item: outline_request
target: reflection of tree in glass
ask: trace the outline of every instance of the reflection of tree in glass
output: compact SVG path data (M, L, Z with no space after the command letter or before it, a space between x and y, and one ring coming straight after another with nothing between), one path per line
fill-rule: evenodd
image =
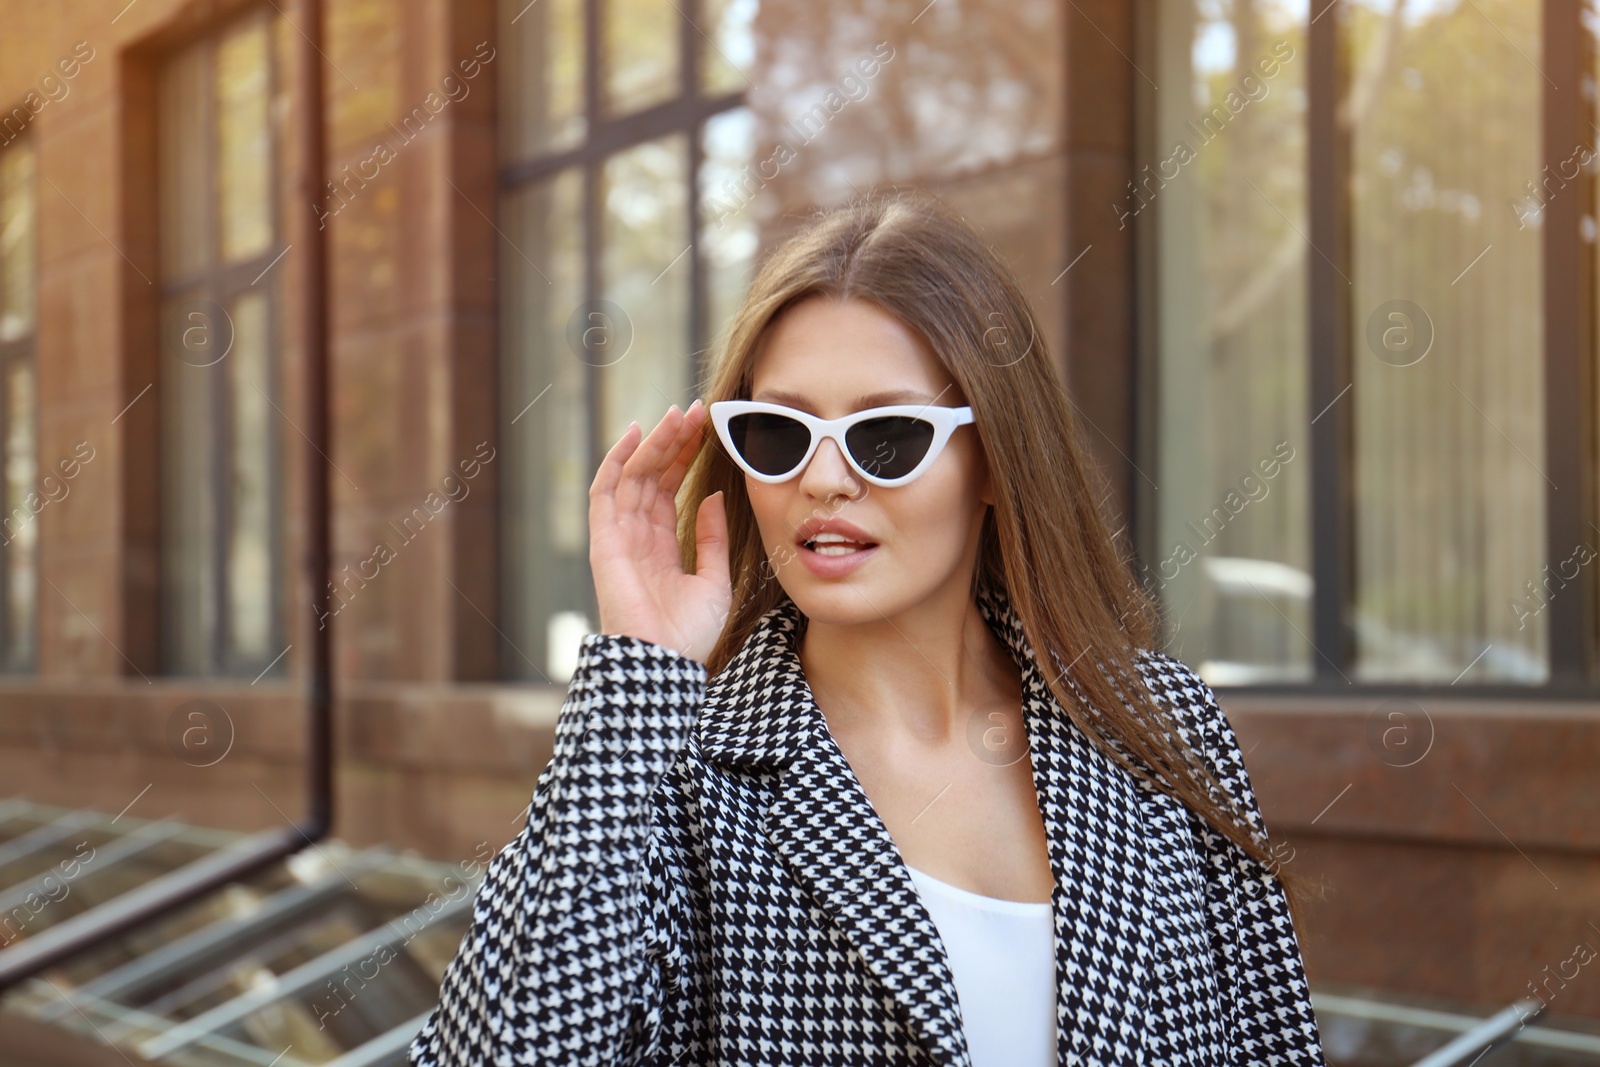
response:
M1211 509L1238 492L1240 472L1255 472L1266 442L1306 439L1306 265L1312 253L1306 239L1307 4L1303 2L1167 0L1157 24L1160 54L1170 58L1153 74L1164 89L1154 94L1156 158L1167 159L1181 142L1194 154L1180 169L1140 169L1139 186L1117 210L1139 209L1139 224L1159 224L1162 286L1160 419L1171 440L1161 447L1160 551L1167 556L1181 543L1204 554L1308 568L1307 486L1301 468L1287 471L1275 505L1220 522ZM1304 606L1257 601L1236 605L1203 567L1185 568L1162 588L1190 656L1289 674L1310 669ZM1218 531L1203 540L1196 530Z
M866 9L854 4L808 5L782 0L761 5L754 19L757 79L748 96L757 117L757 153L764 159L778 141L787 141L799 156L778 176L781 203L829 202L847 188L840 175L860 187L881 181L929 180L1045 154L1057 146L1061 122L1060 5L1043 0L977 4L964 0L896 0ZM831 118L821 133L802 146L788 127L834 91L857 98ZM872 56L879 41L894 47L893 57L871 79L855 78L865 91L846 82L857 59Z
M1215 341L1230 334L1283 300L1276 315L1298 306L1303 275L1298 268L1307 252L1304 234L1304 220L1305 82L1307 56L1303 10L1291 14L1276 7L1240 3L1233 6L1234 20L1196 26L1196 33L1232 37L1234 63L1194 72L1202 99L1191 122L1212 139L1206 140L1185 126L1186 140L1198 156L1192 165L1210 196L1205 217L1216 238L1203 242L1203 254L1213 258L1212 276L1220 282L1205 332ZM1250 102L1219 128L1205 126L1204 118L1216 108L1229 115L1222 101L1229 92L1239 93ZM1292 58L1278 63L1276 76L1265 78L1257 62L1276 58L1275 48L1281 41L1293 49Z
M1437 330L1440 352L1399 373L1356 350L1357 522L1359 653L1364 677L1455 677L1492 642L1500 656L1477 663L1478 672L1530 682L1543 674L1543 623L1520 630L1508 604L1543 564L1541 261L1537 225L1522 230L1508 202L1527 196L1526 182L1540 179L1539 6L1504 0L1476 0L1472 5L1355 5L1345 24L1356 81L1345 109L1351 132L1353 300L1357 316L1400 296L1424 308Z
M683 392L689 384L688 281L686 203L687 138L678 134L640 145L608 158L603 168L602 259L602 295L620 306L632 322L634 343L624 359L603 369L604 441L619 438L632 418L650 426L669 403L683 403Z
M1504 0L1459 6L1380 1L1346 4L1342 34L1351 81L1336 114L1351 137L1352 263L1339 265L1352 288L1355 387L1349 399L1357 421L1357 618L1364 676L1454 677L1491 641L1514 657L1491 671L1537 677L1542 635L1515 634L1516 616L1502 606L1538 568L1540 529L1540 266L1534 226L1521 233L1508 203L1540 176L1537 138L1540 93L1538 7ZM1174 288L1165 296L1170 367L1212 390L1209 469L1220 475L1238 468L1260 440L1305 437L1306 265L1336 250L1312 248L1306 210L1306 4L1174 3L1162 11L1169 54L1189 56L1195 104L1162 117L1161 156L1181 137L1195 149L1194 159L1153 193L1162 207L1162 250ZM1430 357L1399 375L1364 350L1363 315L1397 297L1413 301L1431 317L1448 360ZM1291 533L1259 522L1231 525L1208 551L1307 565L1302 520ZM1297 54L1260 95L1208 137L1192 130L1280 39ZM1281 656L1277 637L1236 635L1237 658L1269 663Z
M604 91L608 112L623 114L659 103L675 94L678 78L677 63L681 10L658 0L610 0L603 4L602 24L605 28L603 45Z

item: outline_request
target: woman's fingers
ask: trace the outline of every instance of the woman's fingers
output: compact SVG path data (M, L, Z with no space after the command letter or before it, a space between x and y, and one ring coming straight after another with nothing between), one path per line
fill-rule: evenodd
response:
M688 415L672 405L664 417L624 466L623 477L618 493L618 506L621 511L635 510L647 513L655 505L658 493L666 492L669 497L674 496L682 479L682 473L674 475L673 470L686 450L692 460L692 447L697 448L702 418L700 414Z
M699 449L707 411L698 399L686 413L673 404L648 435L634 421L605 455L590 491L591 559L605 632L626 632L660 642L668 634L691 650L717 637L723 618L708 627L698 615L705 610L725 616L730 596L727 519L721 492L701 502L695 520L697 563L695 576L682 575L677 550L677 513L676 496Z
M706 415L701 401L697 399L684 414L684 426L681 434L682 442L674 458L659 480L660 491L672 497L676 496L694 460L703 444Z
M677 449L676 441L683 416L673 404L662 418L623 465L622 478L617 488L616 499L619 514L648 510L654 498L655 486L670 457Z
M590 496L591 521L594 528L604 528L613 521L616 504L615 498L617 489L622 479L626 461L637 447L641 432L636 421L630 423L629 427L607 453L603 459L591 485Z
M702 501L696 523L696 569L698 576L712 582L721 590L731 587L725 496L720 490Z

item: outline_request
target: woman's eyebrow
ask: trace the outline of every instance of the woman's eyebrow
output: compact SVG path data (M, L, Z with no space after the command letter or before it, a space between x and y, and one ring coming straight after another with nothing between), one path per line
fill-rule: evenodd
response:
M923 392L912 390L893 390L869 394L856 398L852 403L852 408L859 409L871 406L901 402L927 403L935 399ZM764 390L751 398L758 401L787 404L798 408L809 409L810 400L798 394L779 390Z

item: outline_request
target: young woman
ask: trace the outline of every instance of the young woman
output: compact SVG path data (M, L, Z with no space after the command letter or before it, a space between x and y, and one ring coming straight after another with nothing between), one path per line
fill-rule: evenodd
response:
M1157 612L1114 547L1077 435L1072 405L1012 273L973 230L936 200L896 194L821 213L765 260L718 353L702 402L671 409L646 437L632 424L606 456L590 490L590 553L601 631L586 636L524 830L489 865L468 933L443 979L441 1003L408 1051L417 1067L517 1064L929 1065L933 1066L1324 1064L1294 927L1287 873L1275 862L1234 734L1207 685L1179 661L1155 651Z

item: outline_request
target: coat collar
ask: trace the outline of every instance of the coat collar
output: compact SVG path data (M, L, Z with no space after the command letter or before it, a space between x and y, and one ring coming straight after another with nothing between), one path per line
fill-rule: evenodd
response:
M799 608L787 597L763 616L741 650L708 685L696 735L702 757L739 772L779 774L765 815L767 835L804 890L816 901L896 999L900 1021L940 1067L971 1067L951 971L942 943L896 846L835 741L803 675L798 654ZM1050 692L1018 617L1004 591L988 587L977 597L980 614L1020 667L1029 755L1056 884L1051 898L1055 940L1058 1061L1065 1066L1144 1063L1155 902L1150 901L1146 873L1153 861L1143 788L1085 738Z

